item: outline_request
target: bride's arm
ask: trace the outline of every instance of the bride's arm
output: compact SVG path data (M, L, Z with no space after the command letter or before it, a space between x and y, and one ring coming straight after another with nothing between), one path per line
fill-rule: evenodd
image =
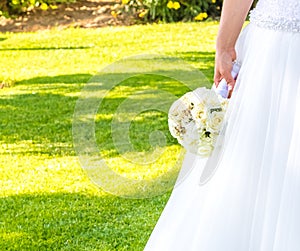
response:
M223 5L221 17L219 30L217 38L216 47L215 71L214 80L217 86L224 77L228 85L230 92L233 89L235 82L230 73L232 68L232 62L236 59L235 44L244 22L253 0L224 0Z

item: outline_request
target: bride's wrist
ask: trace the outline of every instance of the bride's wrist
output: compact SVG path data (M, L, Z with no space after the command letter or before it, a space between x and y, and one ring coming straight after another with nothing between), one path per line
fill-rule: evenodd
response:
M217 46L216 49L216 54L219 54L220 55L224 53L228 53L230 54L235 52L235 48L233 47L229 47Z
M221 48L217 48L216 51L216 60L222 59L221 60L227 59L225 60L231 60L233 62L236 58L236 52L234 47L228 48L224 48L225 47Z

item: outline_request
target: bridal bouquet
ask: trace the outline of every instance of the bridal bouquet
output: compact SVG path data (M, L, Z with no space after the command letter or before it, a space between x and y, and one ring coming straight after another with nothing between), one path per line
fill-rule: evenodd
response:
M181 98L174 102L169 111L168 118L169 129L172 136L176 138L181 145L189 151L203 157L208 157L212 151L220 131L226 110L228 99L223 98L212 89L207 89L203 87L187 93L181 97Z
M214 86L211 90L203 87L187 93L173 103L169 111L168 118L169 129L172 136L176 138L181 145L188 151L203 157L208 157L214 148L217 138L220 133L228 103L228 92L227 83L222 80L217 88ZM237 64L233 66L232 76L236 78L239 68Z

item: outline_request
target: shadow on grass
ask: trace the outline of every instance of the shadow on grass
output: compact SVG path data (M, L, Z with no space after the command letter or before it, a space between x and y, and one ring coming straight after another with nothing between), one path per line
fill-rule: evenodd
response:
M0 42L6 40L8 38L4 37L0 37Z
M55 193L57 194L42 194L11 196L0 199L0 250L99 250L103 251L114 250L142 250L169 196L169 193L155 198L139 200L133 200L115 197L110 195L96 196L81 194Z
M76 155L73 148L72 125L75 106L77 100L84 80L90 75L80 74L70 78L67 76L45 77L31 79L18 82L18 84L28 85L28 93L11 95L0 98L1 111L0 116L1 131L0 140L9 144L14 144L14 148L13 152L16 154L46 154L50 156L72 156ZM170 81L166 79L157 80L152 76L147 76L137 82L135 78L121 83L115 89L110 91L114 94L104 98L101 103L98 110L99 119L96 119L96 136L100 151L101 150L109 152L109 157L117 156L118 154L112 140L111 131L111 127L112 119L122 102L126 101L131 94L140 95L135 93L146 88L148 89L163 88L168 92L172 91L179 96L187 90L186 86L174 83L170 86ZM149 151L151 147L148 136L152 131L157 130L161 131L166 135L168 140L167 145L171 145L176 144L175 139L171 137L168 128L167 114L157 113L153 114L149 113L143 115L143 120L132 121L131 133L131 139L135 149L139 151ZM133 104L153 104L164 101L159 95L155 97L142 97ZM29 142L33 142L30 148L17 145L22 142ZM89 99L96 103L99 99L94 98ZM11 150L6 152L11 155ZM104 85L102 89L106 90ZM174 90L175 86L179 87ZM72 94L70 97L68 93Z
M1 131L0 140L8 144L15 144L15 153L21 154L36 153L52 155L74 155L72 144L71 121L76 99L75 97L67 97L56 94L44 94L35 93L31 94L23 94L11 96L7 99L0 99L1 112L0 116L1 120ZM18 144L26 141L33 142L31 148L25 147L18 148Z
M24 85L31 84L38 84L36 85L43 84L51 84L55 83L62 84L74 84L87 83L92 76L91 74L73 74L71 75L67 75L49 76L37 77L23 80L21 81L16 82L16 84L20 84Z
M77 47L34 47L30 48L30 47L11 48L0 48L0 51L23 51L40 50L70 50L85 49L89 49L93 47L87 46L79 46ZM1 37L0 40L1 42Z
M16 85L9 90L9 95L1 95L0 102L0 120L1 128L0 141L13 145L3 150L8 154L14 153L17 154L46 154L50 156L58 156L75 155L72 144L72 118L77 97L76 92L79 95L82 86L88 81L91 76L90 74L75 74L73 75L62 75L51 77L47 76L43 77L38 77L17 82ZM16 87L16 94L13 94ZM22 89L21 94L18 88Z
M34 141L30 149L15 146L15 153L31 154L40 153L55 156L69 155L74 156L72 132L72 125L75 106L82 88L92 76L88 74L75 74L73 75L65 75L38 77L17 82L16 87L23 85L22 90L28 93L3 96L0 100L1 141L12 144L17 144L23 141ZM170 74L166 71L161 71L159 75L149 70L148 74L132 73L107 73L101 76L110 84L97 83L97 74L94 80L96 80L95 91L102 91L107 93L103 99L96 115L96 136L99 149L106 151L109 158L118 155L112 137L112 131L111 126L112 120L118 109L125 101L132 99L134 107L155 104L161 104L170 107L174 99L166 100L161 96L156 94L158 90L172 94L176 99L191 89L185 85L175 80L164 76ZM139 119L133 120L130 129L130 142L135 150L143 152L150 151L152 146L149 142L149 135L154 131L161 131L167 138L167 147L178 143L169 133L167 113L150 111L142 114ZM188 52L179 54L185 61L200 60L210 73L214 70L212 65L214 54L209 52ZM205 77L198 79L192 83L192 89L202 86L207 86L208 81ZM176 70L177 76L189 76L190 72L180 70ZM124 79L113 87L109 82L115 79ZM91 97L92 103L97 105L99 98ZM132 110L126 110L124 116ZM152 89L153 95L148 95Z
M215 52L208 52L195 51L191 51L187 52L179 52L175 55L181 58L185 61L193 63L196 62L201 62L201 66L200 69L207 78L212 81L213 80L214 66L215 56Z

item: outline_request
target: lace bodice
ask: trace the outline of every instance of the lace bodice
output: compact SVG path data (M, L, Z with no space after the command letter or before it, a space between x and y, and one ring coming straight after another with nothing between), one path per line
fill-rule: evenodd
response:
M257 5L255 9L251 11L250 16L250 21L258 26L270 29L281 30L293 32L300 32L300 0L260 0Z

